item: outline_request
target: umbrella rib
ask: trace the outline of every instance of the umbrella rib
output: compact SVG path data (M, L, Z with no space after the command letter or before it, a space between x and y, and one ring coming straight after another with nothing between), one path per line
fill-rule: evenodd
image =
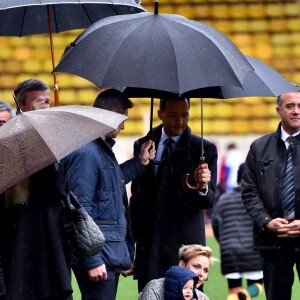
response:
M91 25L93 23L92 20L89 15L86 8L85 9L85 4L81 4L84 11Z
M50 5L49 9L51 9L51 6L52 6L53 10L53 13L54 25L56 29L56 32L59 32L57 18L56 16L55 5L54 5ZM50 17L50 22L51 26L53 25L51 21L51 15Z
M22 18L21 27L19 37L23 36L22 35L22 32L25 18L27 7L24 7L24 12Z

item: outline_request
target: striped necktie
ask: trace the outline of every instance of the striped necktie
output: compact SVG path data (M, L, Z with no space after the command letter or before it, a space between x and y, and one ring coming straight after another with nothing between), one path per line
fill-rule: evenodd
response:
M287 160L286 164L282 178L282 183L281 198L284 217L288 220L294 219L295 209L294 210L295 200L295 190L293 173L292 164L292 149L290 145L289 146L287 152ZM292 137L290 137L286 139L290 143Z

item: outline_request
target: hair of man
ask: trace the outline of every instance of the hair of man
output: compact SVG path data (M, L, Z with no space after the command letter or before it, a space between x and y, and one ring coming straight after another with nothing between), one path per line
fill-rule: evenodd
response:
M121 92L117 90L113 89L109 89L102 92L98 95L95 101L93 106L99 108L104 109L122 114L128 109L132 108L133 106L133 102L126 96Z
M42 81L37 79L30 78L32 79L25 80L17 84L16 88L14 90L14 94L17 102L23 104L21 105L26 105L27 92L32 91L42 91L49 90L50 92L50 88Z
M180 101L187 100L189 108L190 106L190 100L189 98L181 97L171 97L167 98L164 98L160 99L160 101L159 108L162 113L166 108L166 104L168 100L173 100Z

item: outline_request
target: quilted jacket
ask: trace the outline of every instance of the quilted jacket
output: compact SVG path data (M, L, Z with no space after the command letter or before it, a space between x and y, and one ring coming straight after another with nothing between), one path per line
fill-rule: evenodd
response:
M99 226L105 237L106 241L102 250L99 254L91 257L83 256L74 252L72 258L72 264L78 267L89 269L105 264L108 269L128 269L131 265L134 253L134 245L131 233L129 213L128 200L125 185L138 175L144 171L144 167L141 161L138 157L129 160L119 165L112 150L112 146L116 143L111 139L105 141L100 138L80 148L63 159L61 163L61 169L68 179L70 184L71 189L83 206Z

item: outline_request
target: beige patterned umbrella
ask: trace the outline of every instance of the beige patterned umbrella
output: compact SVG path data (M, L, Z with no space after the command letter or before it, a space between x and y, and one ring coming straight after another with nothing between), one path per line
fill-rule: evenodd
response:
M109 111L97 108L73 105L75 106L66 106L56 107L22 113L0 127L0 151L1 155L0 164L0 193L27 177L49 165L61 159L79 147L117 128L120 123L127 119L126 116Z

